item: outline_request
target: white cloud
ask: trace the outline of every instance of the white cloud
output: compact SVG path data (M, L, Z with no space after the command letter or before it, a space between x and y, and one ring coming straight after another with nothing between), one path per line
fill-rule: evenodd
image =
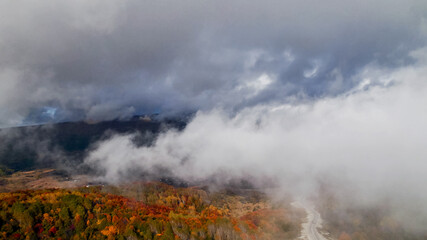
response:
M120 108L127 109L133 107L136 113L147 113L154 109L166 112L176 112L203 109L213 109L219 106L230 109L237 109L272 102L285 102L289 97L337 95L359 84L350 80L358 70L375 61L379 66L394 67L409 64L408 52L425 44L425 16L426 2L422 0L398 1L379 0L373 1L296 1L292 0L242 1L154 1L86 1L80 0L63 3L51 0L36 1L5 1L0 3L0 83L8 93L0 96L0 107L9 109L0 115L0 126L27 119L29 113L41 112L45 106L57 107L56 121L84 119L93 114L111 119L133 111L109 110ZM23 77L6 77L11 70ZM240 92L235 89L240 86L250 86ZM339 72L343 78L334 78L334 72Z
M427 72L427 63L421 58L417 65L396 70L380 69L373 71L362 71L357 77L365 78L367 72L375 72L372 79L384 76L395 79L395 84L387 87L377 85L362 91L355 91L332 98L325 98L311 103L291 105L266 105L246 108L231 117L221 110L199 112L182 132L170 131L160 135L152 147L137 148L130 143L131 136L118 136L104 142L86 160L105 171L107 180L116 180L121 178L117 171L126 171L138 167L147 171L154 171L155 166L165 167L177 176L189 180L198 180L216 176L225 181L223 172L229 177L242 177L248 175L256 179L263 179L266 175L275 179L284 187L297 193L304 189L313 190L319 177L325 175L339 183L345 183L347 189L352 189L352 199L361 203L375 202L388 197L393 205L410 209L415 202L427 210L427 194L423 189L422 183L427 181L424 172L427 168L425 143L427 142L427 83L425 79ZM419 210L418 215L412 217L419 220L418 228L427 222L427 211Z

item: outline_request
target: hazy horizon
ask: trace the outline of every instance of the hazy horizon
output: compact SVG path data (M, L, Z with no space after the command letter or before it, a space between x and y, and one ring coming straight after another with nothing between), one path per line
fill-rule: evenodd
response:
M359 206L372 206L387 201L393 214L409 231L425 233L427 224L427 192L423 186L427 181L427 77L427 2L422 0L397 1L381 0L344 1L340 0L316 1L277 0L257 1L140 1L80 0L63 2L44 0L35 2L3 1L0 5L0 127L78 120L102 121L127 118L139 114L159 113L163 116L175 116L190 112L195 113L183 130L170 129L162 131L150 146L137 146L132 141L136 134L114 134L94 144L83 161L103 174L98 176L109 182L121 182L134 170L155 173L160 168L177 177L191 181L216 178L218 182L247 177L256 184L267 178L275 180L280 188L297 196L308 196L319 189L319 181L329 182L340 200Z

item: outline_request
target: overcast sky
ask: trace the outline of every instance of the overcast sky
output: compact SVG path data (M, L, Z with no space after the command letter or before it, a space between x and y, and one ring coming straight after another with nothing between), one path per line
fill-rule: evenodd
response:
M324 1L307 0L267 1L186 1L86 0L67 1L44 0L40 1L0 1L0 126L10 126L33 123L86 119L97 120L124 118L137 114L160 112L166 114L221 108L233 113L245 108L265 104L306 102L346 93L364 81L357 77L369 64L392 70L401 67L415 64L416 60L409 53L424 46L427 38L426 29L427 4L424 0L394 1L387 0L361 1L332 0ZM371 81L370 85L383 84Z
M276 179L282 188L298 193L314 190L320 176L327 176L338 184L335 190L353 201L361 204L389 199L395 215L410 229L423 232L427 223L426 160L427 118L427 0L331 0L195 1L87 0L63 1L52 0L22 1L0 1L0 127L56 121L85 120L106 120L159 112L166 115L195 112L195 116L181 133L171 130L162 133L150 147L137 147L132 142L133 136L116 135L96 144L84 162L101 170L104 180L115 182L129 176L129 171L137 169L155 173L159 166L184 179L198 180L214 177L224 179L249 175L261 180L265 176Z

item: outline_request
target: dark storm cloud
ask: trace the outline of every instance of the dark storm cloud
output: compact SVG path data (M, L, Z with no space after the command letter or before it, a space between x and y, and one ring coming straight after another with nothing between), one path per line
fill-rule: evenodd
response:
M424 19L426 8L424 1L273 1L133 1L82 1L60 2L47 0L35 2L3 1L0 7L0 121L2 126L37 121L37 112L44 116L48 107L58 109L50 117L55 120L79 119L108 119L127 116L137 113L159 111L174 113L187 110L208 109L218 106L234 109L270 102L284 102L290 97L319 97L338 94L348 90L360 82L351 77L367 64L374 63L391 68L412 63L407 53L425 44Z

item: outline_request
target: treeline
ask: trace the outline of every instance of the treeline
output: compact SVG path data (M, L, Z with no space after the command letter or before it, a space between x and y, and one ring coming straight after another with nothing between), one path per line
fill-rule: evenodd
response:
M53 190L23 191L0 194L1 209L0 214L0 238L5 239L163 239L167 240L182 239L275 239L279 235L287 232L293 226L283 219L284 215L283 211L279 209L262 209L252 212L240 217L233 217L228 209L220 208L208 203L204 197L204 191L192 189L178 189L162 184L148 184L140 194L146 201L142 201L102 192L101 188L95 187L70 190Z

